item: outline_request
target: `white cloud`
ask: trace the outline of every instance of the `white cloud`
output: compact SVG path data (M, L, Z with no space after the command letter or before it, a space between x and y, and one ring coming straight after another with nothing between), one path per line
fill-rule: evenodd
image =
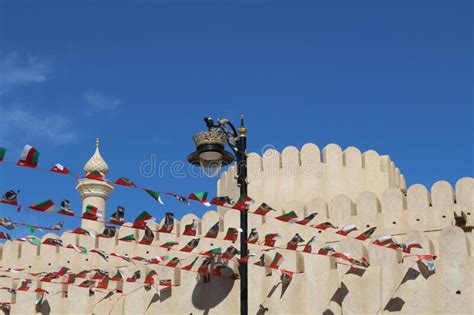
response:
M0 53L0 95L5 93L16 87L32 83L44 82L47 78L50 68L49 63L46 61L32 55L22 56L14 51L9 53Z
M87 107L87 114L91 115L99 112L108 111L113 111L117 109L123 103L119 98L107 96L96 92L89 91L89 92L84 93L83 98L86 103Z
M70 120L65 116L57 114L50 114L46 112L37 112L19 105L15 105L5 106L0 104L0 115L1 119L0 130L0 142L8 145L10 137L16 140L21 139L32 141L43 139L54 145L63 145L77 140L78 136L77 132L73 130Z

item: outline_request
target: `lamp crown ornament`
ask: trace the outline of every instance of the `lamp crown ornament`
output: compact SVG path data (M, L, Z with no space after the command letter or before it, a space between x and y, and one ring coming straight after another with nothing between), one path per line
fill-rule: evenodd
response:
M193 135L193 138L196 148L200 147L201 145L210 144L215 144L220 145L224 147L227 140L227 136L224 131L223 131L219 128L211 128L210 130L206 131L202 131L197 133Z

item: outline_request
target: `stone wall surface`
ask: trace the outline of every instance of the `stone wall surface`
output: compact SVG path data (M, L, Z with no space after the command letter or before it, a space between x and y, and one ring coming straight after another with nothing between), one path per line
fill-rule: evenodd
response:
M474 201L474 178L466 177L459 180L453 189L447 181L438 181L429 189L416 183L405 190L405 180L388 156L381 156L372 150L363 153L352 147L342 151L338 145L328 145L322 150L312 144L307 144L299 151L293 147L286 148L281 154L273 150L268 151L261 157L252 153L249 158L249 195L257 201L252 210L264 201L277 210L265 217L249 214L249 228L256 227L261 238L268 233L279 233L283 237L276 242L276 247L284 247L297 231L305 241L316 236L312 254L279 248L262 252L263 246L249 245L250 252L264 253L268 263L278 251L285 259L281 269L297 272L289 283L282 283L277 272L249 263L249 314L324 314L389 314L383 309L391 298L400 297L405 303L399 314L474 314L474 235L454 226L454 213L467 213L467 225L473 225ZM54 271L60 266L66 266L76 273L85 269L101 268L114 275L117 267L122 267L125 277L131 277L136 270L142 270L142 282L145 273L152 269L157 271L159 279L171 279L176 286L145 290L142 283L110 282L109 289L121 289L124 293L108 296L108 291L97 290L91 298L87 289L77 287L36 281L28 292L12 294L0 289L0 301L12 301L11 314L32 314L36 312L56 314L239 314L240 282L227 278L213 278L207 283L196 273L158 265L130 264L119 258L110 256L108 263L95 253L81 254L73 250L45 245L37 246L15 240L6 242L1 249L1 268L25 268L24 272ZM64 243L99 249L131 257L138 256L149 258L164 255L185 259L183 265L198 253L216 247L240 246L223 240L226 229L240 225L239 212L220 207L215 211L209 211L200 218L190 213L175 221L173 233L157 233L151 246L119 241L120 237L134 233L139 240L144 232L123 226L113 239L95 238L66 232L59 236L47 233L43 238L60 237ZM417 267L415 257L402 257L400 252L371 244L371 240L361 241L305 226L280 222L273 217L294 210L300 218L314 212L319 213L311 224L329 221L338 226L355 224L361 232L373 226L378 227L373 238L390 233L398 242L419 242L424 249L414 249L412 253L437 255L436 273L427 279L421 276L400 285L408 269ZM346 273L350 266L337 263L335 258L314 254L323 245L329 245L356 258L364 257L371 263L362 277ZM202 238L197 249L191 254L159 247L168 240L177 240L181 249L191 239L204 236L216 222L221 222L218 239ZM218 181L218 194L238 197L238 192L234 179L235 170L232 166ZM349 290L341 305L330 301L337 289L344 286ZM41 307L36 309L34 302L39 295L33 291L38 287L50 291ZM198 232L196 237L182 235L185 226L194 220L198 221ZM0 287L18 288L19 281L0 276ZM238 272L238 263L229 261L227 273ZM193 269L195 271L205 257L201 256ZM159 224L152 224L151 229L159 229Z

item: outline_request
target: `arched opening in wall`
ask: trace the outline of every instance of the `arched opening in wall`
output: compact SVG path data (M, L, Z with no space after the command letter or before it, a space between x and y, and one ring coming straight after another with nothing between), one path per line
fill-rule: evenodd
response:
M299 272L304 272L305 270L305 266L304 255L301 253L297 253L296 256L296 271Z

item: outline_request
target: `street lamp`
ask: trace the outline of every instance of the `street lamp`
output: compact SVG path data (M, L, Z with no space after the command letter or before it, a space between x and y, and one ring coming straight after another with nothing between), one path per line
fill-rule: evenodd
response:
M236 160L237 166L237 183L240 188L240 196L247 195L247 169L246 138L247 130L244 125L244 117L241 115L240 126L237 130L231 122L226 119L222 119L215 123L211 117L203 118L209 130L200 132L192 136L197 150L188 156L188 160L191 164L199 166L206 170L208 176L216 176L221 167L229 164ZM248 268L247 264L243 263L239 265L241 281L240 308L241 315L248 315ZM247 242L248 228L248 218L247 211L241 211L240 216L240 226L242 230L240 237L240 250L241 258L248 256L248 246ZM232 154L224 149L226 142L232 150Z

